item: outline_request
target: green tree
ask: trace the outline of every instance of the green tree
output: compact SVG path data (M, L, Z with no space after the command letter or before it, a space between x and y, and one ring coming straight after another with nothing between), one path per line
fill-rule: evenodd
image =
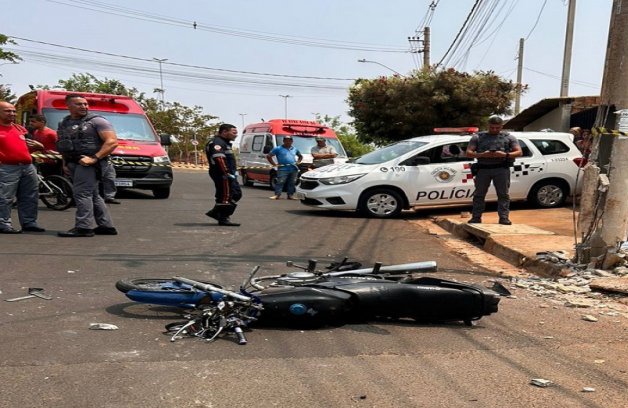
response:
M0 84L0 101L5 101L14 104L17 98L15 94L13 94L12 90L6 85Z
M166 134L175 136L179 142L174 144L168 149L170 157L179 161L192 161L194 148L192 141L196 139L198 143L197 150L202 153L202 148L217 130L218 125L215 121L217 117L203 113L202 107L198 106L189 107L177 102L169 102L163 103L155 98L150 98L135 88L129 88L120 81L106 78L102 80L89 73L73 74L68 80L59 80L57 86L69 91L115 94L133 97L142 107L158 134ZM50 88L45 85L37 87L43 89Z
M332 117L327 115L321 116L323 115L317 113L315 116L317 122L329 127L334 130L346 151L352 157L356 157L361 156L373 150L373 146L360 142L354 130L351 125L343 123L340 119L340 116L336 116Z
M6 35L0 34L0 60L4 60L13 63L17 63L23 59L17 54L13 52L4 50L3 47L8 44L18 44L12 40Z
M15 53L10 51L6 51L3 47L8 44L17 44L7 36L0 33L0 61L9 61L9 63L17 63L23 59ZM15 103L16 99L16 95L12 93L12 92L9 86L10 85L0 84L0 100L12 103Z
M129 88L120 81L115 79L111 79L105 78L102 80L89 73L82 73L78 74L73 74L68 80L59 80L56 87L62 88L68 91L100 93L118 95L123 95L137 98L142 94L135 88Z
M142 106L154 126L160 134L167 134L175 136L179 142L172 145L169 149L170 158L179 161L192 162L194 149L193 140L198 141L197 151L200 155L202 161L204 160L203 147L213 136L216 132L219 124L214 122L218 117L203 113L202 107L198 106L189 107L176 102L167 102L163 104L155 98L149 98L141 97L137 100Z
M446 70L420 70L407 77L396 76L373 79L358 79L350 89L348 101L350 106L350 113L355 119L354 123L360 142L382 145L390 142L433 133L433 127L468 126L478 126L484 124L488 116L495 114L510 114L510 106L518 86L511 81L504 80L491 71L479 71L471 74L448 69Z

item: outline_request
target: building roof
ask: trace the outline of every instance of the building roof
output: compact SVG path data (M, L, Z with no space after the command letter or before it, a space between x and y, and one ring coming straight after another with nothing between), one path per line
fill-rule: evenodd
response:
M561 102L564 102L572 104L571 114L573 114L600 104L600 100L599 96L581 96L579 97L559 97L542 99L542 100L522 111L517 115L508 120L504 125L504 128L517 130L522 129L529 124L540 118L558 107Z

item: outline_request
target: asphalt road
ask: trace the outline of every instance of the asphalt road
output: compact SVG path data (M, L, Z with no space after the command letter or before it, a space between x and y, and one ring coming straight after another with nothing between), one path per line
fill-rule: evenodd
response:
M174 310L131 303L114 287L116 280L128 277L167 277L179 275L237 286L258 263L267 272L288 271L285 261L328 260L348 257L364 262L401 263L435 259L441 268L468 272L439 272L439 276L485 284L490 277L449 250L412 221L428 217L428 212L408 213L396 220L363 219L353 214L311 210L292 200L269 201L270 191L262 187L244 188L245 196L233 218L243 224L240 228L221 227L203 214L213 203L213 189L205 172L177 171L173 192L169 200L155 200L148 194L133 191L120 194L123 204L110 207L120 235L89 238L57 238L55 232L71 228L74 211L56 212L40 207L40 222L48 233L0 236L1 299L24 295L28 287L43 287L54 300L30 299L14 303L0 302L0 407L355 407L549 407L621 407L628 401L626 319L606 317L594 323L581 320L582 311L553 304L520 290L516 299L502 299L499 313L482 319L472 328L461 324L419 325L403 322L379 322L307 331L256 328L246 335L250 343L243 347L224 339L210 344L189 338L172 343L162 333L164 325L178 319ZM116 324L117 331L87 330L91 322ZM547 389L529 385L531 378L547 378L555 383ZM583 387L594 387L596 392L582 393Z

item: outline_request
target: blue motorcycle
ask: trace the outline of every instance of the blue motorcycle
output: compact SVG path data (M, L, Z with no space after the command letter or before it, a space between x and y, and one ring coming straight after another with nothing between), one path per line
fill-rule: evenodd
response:
M420 322L462 321L467 324L498 311L499 295L488 288L420 275L424 273L437 271L436 263L431 261L387 266L378 263L370 268L360 268L360 263L351 263L346 260L332 264L322 271L316 269L317 261L311 260L306 267L287 262L288 267L296 267L302 270L278 275L258 276L259 266L253 270L238 292L226 289L217 283L197 281L181 277L128 279L118 281L115 286L130 299L137 302L188 309L187 321L169 324L165 327L173 342L184 335L199 337L211 341L223 335L235 335L239 344L246 344L244 330L254 325L308 328L379 319L413 319Z

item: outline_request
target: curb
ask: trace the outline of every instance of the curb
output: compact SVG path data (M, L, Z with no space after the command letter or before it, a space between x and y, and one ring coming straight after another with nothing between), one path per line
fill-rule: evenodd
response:
M435 217L432 221L456 237L465 240L474 240L480 243L481 249L517 267L523 268L535 275L546 278L553 278L565 276L571 271L565 266L558 264L536 259L536 253L548 250L547 243L539 242L550 240L564 250L564 243L571 237L565 237L529 226L519 225L519 227L526 227L538 230L535 234L516 233L512 234L504 228L504 232L492 233L464 222L457 222L450 218L441 218ZM527 242L538 243L539 248L534 248L534 245L528 245L524 248L516 244ZM572 244L567 252L573 252Z

